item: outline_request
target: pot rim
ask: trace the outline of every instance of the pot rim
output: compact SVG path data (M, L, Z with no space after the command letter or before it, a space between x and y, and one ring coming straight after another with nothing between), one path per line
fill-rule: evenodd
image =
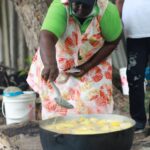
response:
M76 115L72 116L73 115L63 116L59 116L44 120L40 121L39 123L39 127L44 130L50 132L57 133L55 134L71 135L79 136L79 135L83 136L92 135L101 135L106 134L115 133L127 130L135 127L136 122L131 118L126 116L114 114L87 114L83 115L84 114L80 115ZM74 134L70 133L58 132L53 130L49 130L45 127L48 125L50 125L50 124L64 121L69 120L80 118L81 117L92 118L96 118L94 117L101 119L111 119L113 118L114 120L118 120L118 119L122 121L123 120L128 121L132 124L129 128L121 129L123 130L112 131L104 133L101 133L97 132L99 133L89 134Z

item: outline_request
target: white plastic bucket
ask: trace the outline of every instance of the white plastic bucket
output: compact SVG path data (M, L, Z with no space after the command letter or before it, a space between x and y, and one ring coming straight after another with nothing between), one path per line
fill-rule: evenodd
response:
M36 94L34 92L30 91L27 91L23 94L16 96L11 97L7 96L3 96L2 108L2 112L4 116L6 119L6 124L19 123L21 122L35 120L35 106ZM4 110L5 108L5 112Z
M121 68L119 72L120 72L120 76L122 89L123 95L129 95L129 90L127 78L126 72L127 68Z

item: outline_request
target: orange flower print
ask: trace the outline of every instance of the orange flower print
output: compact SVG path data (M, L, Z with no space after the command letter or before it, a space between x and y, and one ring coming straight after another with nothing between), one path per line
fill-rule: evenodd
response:
M67 59L63 58L59 58L58 61L60 63L62 63Z
M103 106L108 104L108 96L104 91L100 91L100 105L102 105Z
M90 42L89 40L90 44L94 47L97 47L99 45L99 41L90 40Z
M50 112L56 109L57 105L55 102L51 101L48 99L49 100L45 100L43 103L43 107L46 109L47 109L48 112Z
M108 104L108 100L109 100L108 96L104 95L106 96L103 98L102 97L100 102L102 103L99 105L103 106L106 106Z
M68 115L67 114L67 109L57 105L56 109L54 110L57 112L62 116Z
M102 37L101 34L97 34L93 35L94 39L98 40Z
M74 45L73 41L71 37L67 37L65 41L65 45L66 47L70 47Z
M108 101L109 97L105 91L107 90L105 88L105 90L102 88L99 89L99 94L93 95L91 99L91 100L95 101L96 105L100 107L103 106L107 105L108 103Z
M112 95L112 86L108 85L104 85L100 87L100 96L103 97L104 100L101 102L105 103L109 103L109 100ZM105 91L105 92L104 93L104 91Z
M64 53L66 53L72 55L73 55L73 51L72 48L74 48L78 43L78 37L77 33L73 32L71 37L67 37L65 40L65 46Z
M36 71L35 71L38 77L39 75L41 78L41 68L37 67Z
M109 64L108 71L112 71L112 66L110 65Z
M91 107L87 107L87 114L92 114L96 111L91 108Z
M37 56L38 58L37 53L33 56L32 60L33 62L37 61Z
M49 82L47 82L47 85L49 89L52 89L51 83Z
M84 34L83 39L82 37L82 41L83 43L87 41L87 38L88 34Z
M93 77L92 78L94 82L100 82L98 81L102 80L103 76L100 68L99 67L95 67L93 70L95 73Z
M98 82L102 79L102 75L100 73L98 76L98 74L94 76L93 77L94 82Z
M93 71L95 71L95 73L100 73L101 71L101 69L100 68L96 66L96 67L93 68Z
M105 68L106 67L110 67L112 65L108 64L110 63L105 60L101 62L101 65Z
M81 93L78 89L77 91L76 89L74 99L77 100L81 101L80 100L80 97Z
M107 90L108 96L111 96L112 94L112 90L110 89Z
M85 57L87 58L91 58L93 56L93 52L91 51L89 51L86 55Z
M108 100L107 96L103 97L99 96L99 98L94 100L96 103L96 105L100 107L103 106L107 105L108 103L106 102L108 102L107 98Z
M72 95L76 94L75 93L75 92L74 88L70 88L69 90L69 94Z
M100 97L99 95L94 95L89 99L92 101L99 101Z
M108 72L105 72L105 75L106 79L112 79L112 75L110 71L106 71Z
M78 43L78 36L76 32L72 32L72 36L74 40L76 46Z
M96 111L97 111L98 114L101 114L102 112L101 107L97 107Z
M70 47L66 47L64 50L64 53L71 55L73 55L73 51Z
M107 95L110 96L112 95L112 86L108 85L105 85L105 87L107 90Z
M100 96L101 98L105 98L105 94L104 91L100 90Z
M81 82L86 82L87 80L88 79L84 76L83 76L80 78Z
M74 65L74 60L72 59L68 59L70 60L66 60L64 66L64 68L65 70L73 67Z
M74 60L72 59L63 58L59 58L58 61L60 65L60 68L64 70L66 70L72 68L74 65Z
M96 47L100 44L99 39L103 37L99 34L96 34L92 36L89 40L90 44L94 47Z

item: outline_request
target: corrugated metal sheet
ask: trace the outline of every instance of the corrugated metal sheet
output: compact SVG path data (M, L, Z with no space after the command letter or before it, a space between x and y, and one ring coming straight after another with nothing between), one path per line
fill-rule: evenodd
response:
M0 0L0 40L0 62L3 62L3 64L12 68L19 69L21 69L25 67L25 60L28 56L28 51L25 42L23 32L21 28L21 26L18 20L18 18L11 1L4 0Z
M112 56L112 62L114 67L118 69L123 68L121 67L126 67L127 65L127 61L125 47L124 49L125 45L124 47L124 42L123 41L125 40L122 39L119 44L117 48L115 48L117 49L113 51Z
M16 13L13 6L12 2L9 0L0 0L0 44L0 62L4 62L4 65L17 69L23 69L25 66L25 61L29 54L29 52L26 46L24 37L23 32ZM113 61L113 65L118 69L126 66L126 54L124 50L123 41L121 41L117 48L112 54Z

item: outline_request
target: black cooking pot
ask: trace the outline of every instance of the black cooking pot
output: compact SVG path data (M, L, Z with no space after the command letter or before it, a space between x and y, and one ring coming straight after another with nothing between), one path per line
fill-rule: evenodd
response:
M130 150L131 146L132 146L134 131L135 122L131 119L127 117L118 115L110 114L106 115L82 115L71 117L68 116L64 117L58 117L42 121L41 120L40 127L40 137L43 149L44 150ZM45 127L55 122L64 121L66 120L79 118L81 117L88 117L86 118L92 117L102 119L106 119L123 120L131 122L132 126L130 128L118 131L106 133L101 133L86 135L67 134L61 133L55 133L57 132L47 130Z

